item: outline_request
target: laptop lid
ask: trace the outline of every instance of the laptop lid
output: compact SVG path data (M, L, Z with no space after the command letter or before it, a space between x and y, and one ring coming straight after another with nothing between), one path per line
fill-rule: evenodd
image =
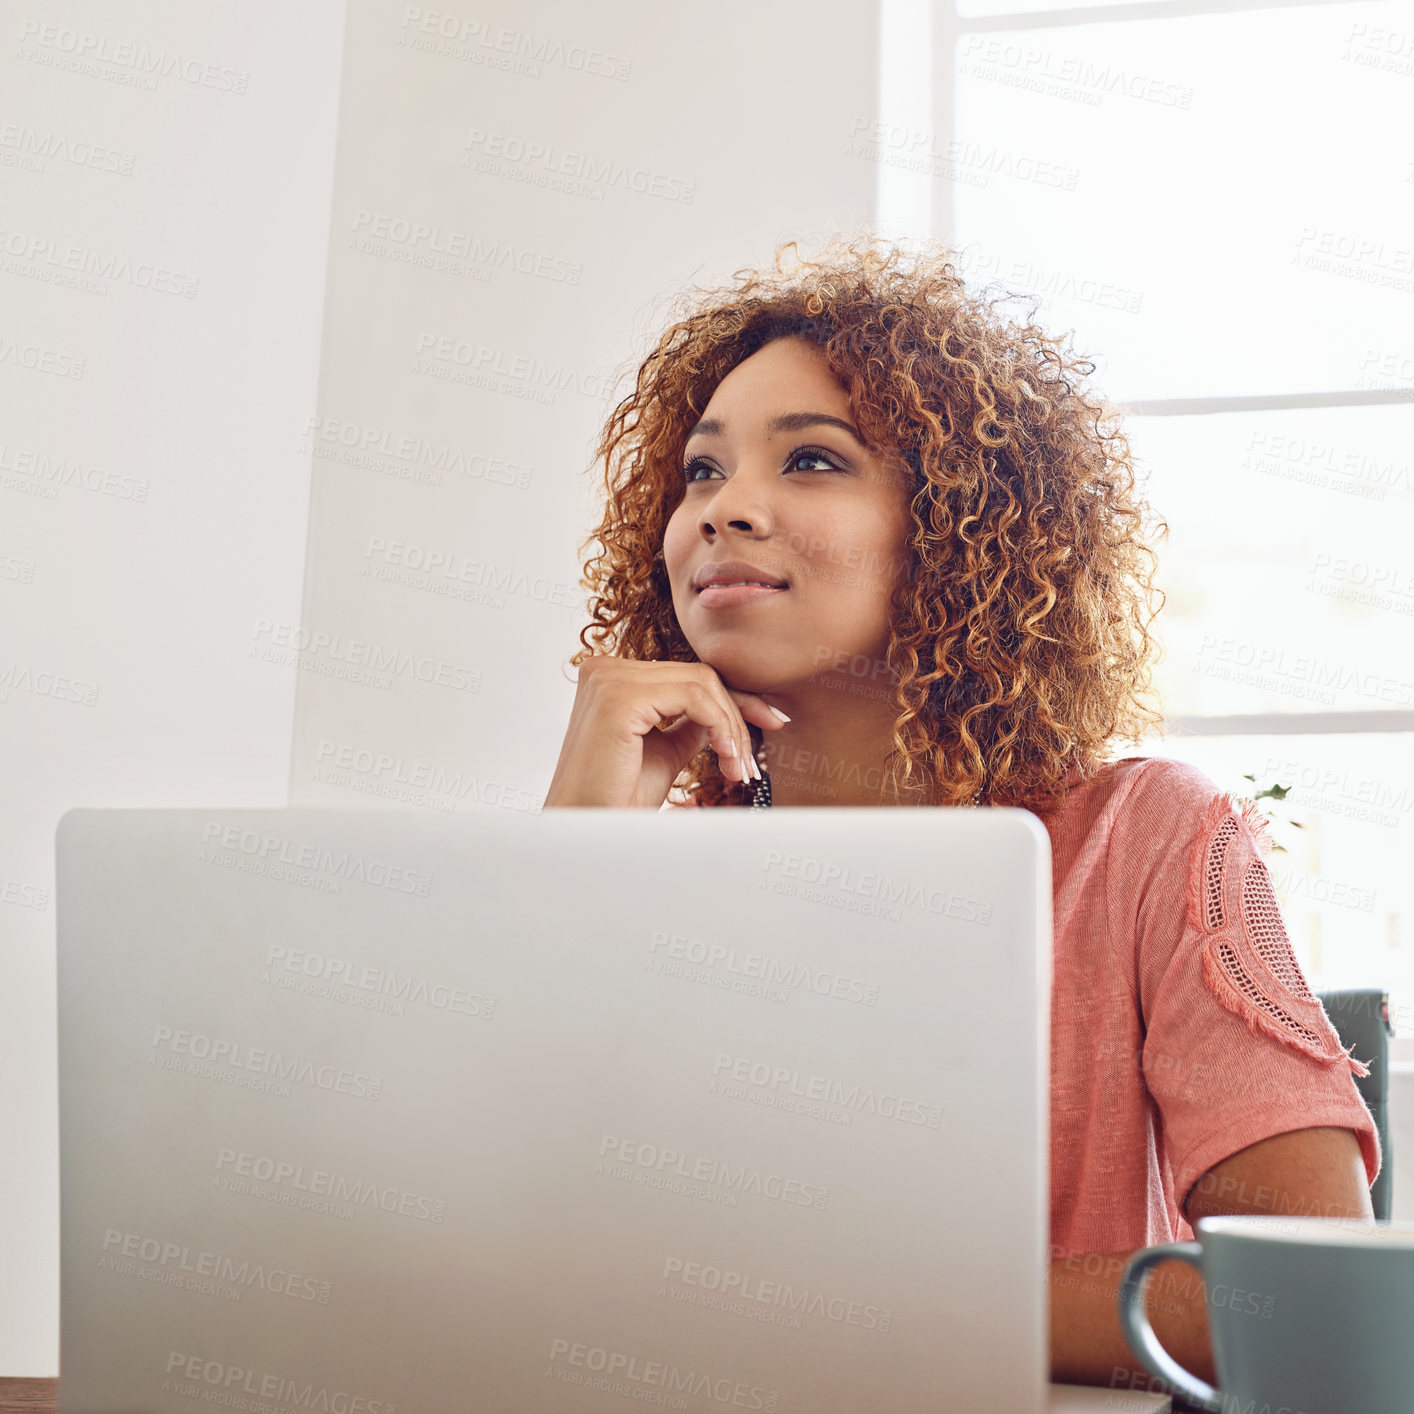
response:
M517 1414L656 1408L896 1414L937 1407L1034 1411L1044 1408L1051 881L1049 838L1026 810L787 809L764 812L551 811L537 816L370 810L78 810L65 814L56 833L61 1169L61 1392L64 1414L186 1414L202 1405L254 1414L407 1414L468 1408Z

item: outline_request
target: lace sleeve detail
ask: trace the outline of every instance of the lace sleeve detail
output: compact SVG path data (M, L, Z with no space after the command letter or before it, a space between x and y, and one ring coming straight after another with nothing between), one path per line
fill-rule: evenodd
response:
M1190 924L1202 935L1202 973L1205 984L1224 1008L1240 1018L1255 1035L1266 1035L1329 1065L1345 1059L1354 1075L1367 1076L1369 1068L1349 1054L1306 981L1290 943L1264 858L1274 844L1265 818L1252 800L1225 793L1213 797L1195 839L1188 869L1187 905Z

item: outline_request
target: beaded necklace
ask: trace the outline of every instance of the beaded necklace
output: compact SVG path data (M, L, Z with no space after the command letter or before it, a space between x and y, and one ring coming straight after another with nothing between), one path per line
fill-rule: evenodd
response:
M771 807L771 790L769 774L761 763L761 749L755 753L755 759L761 776L760 780L751 782L752 789L747 803L750 809L762 809Z
M772 803L770 777L761 759L764 752L764 742L753 754L760 773L760 780L749 782L751 788L745 805L752 810L770 808ZM980 792L973 796L968 805L974 807L979 807Z

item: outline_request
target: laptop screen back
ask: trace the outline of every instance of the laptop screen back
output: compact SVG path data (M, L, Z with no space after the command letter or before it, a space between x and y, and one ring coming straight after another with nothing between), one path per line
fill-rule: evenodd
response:
M1041 1410L1045 1391L1046 1120L1051 903L1049 840L1025 810L790 810L680 814L577 810L530 815L303 810L71 810L58 828L62 1244L61 1399L65 1414L187 1414L201 1406L261 1414L406 1414L467 1408L521 1414L648 1407L891 1414L931 1408Z

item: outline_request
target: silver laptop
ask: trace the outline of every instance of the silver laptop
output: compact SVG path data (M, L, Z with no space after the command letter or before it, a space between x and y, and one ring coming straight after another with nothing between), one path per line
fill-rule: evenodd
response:
M791 809L687 813L587 810L442 816L397 810L78 810L63 815L57 835L62 1230L61 1403L64 1414L427 1414L581 1414L652 1406L674 1410L900 1414L939 1409L1035 1414L1046 1407L1047 1104L1051 919L1050 842L1025 810Z

